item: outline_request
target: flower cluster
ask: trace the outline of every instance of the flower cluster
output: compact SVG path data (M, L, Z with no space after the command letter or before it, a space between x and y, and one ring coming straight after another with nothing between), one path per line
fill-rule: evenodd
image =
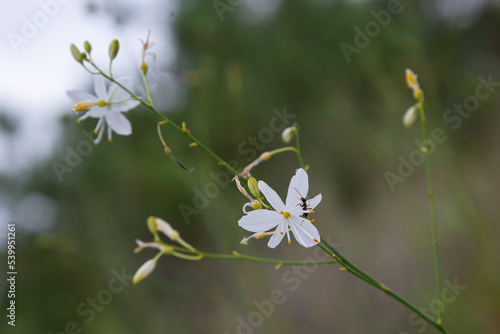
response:
M119 42L115 38L110 44L108 52L110 61L109 64L109 74L105 74L94 62L91 55L92 48L89 42L85 40L83 53L73 44L70 49L74 59L84 67L89 72L95 76L94 81L94 94L81 90L67 90L67 94L75 104L71 109L76 112L81 111L86 111L85 115L79 117L77 121L79 122L90 117L98 119L94 132L97 136L95 144L100 142L107 127L107 133L108 141L112 142L112 132L126 136L132 134L132 128L130 123L123 113L128 111L138 106L140 102L139 98L132 93L133 87L133 80L129 77L114 79L112 73L112 64L118 53L119 49ZM142 47L142 59L139 67L143 73L147 73L147 65L145 61L145 55L151 55L155 60L155 53L149 50L155 43L149 41L149 32L145 43L141 39ZM145 77L145 87L148 94L148 100L150 100L148 83ZM109 80L111 84L107 85L105 79ZM93 69L86 68L89 64Z
M181 238L179 232L172 228L171 225L162 219L157 217L152 216L147 219L148 228L154 238L154 242L144 242L138 239L136 241L138 246L134 251L136 254L146 248L152 248L158 250L159 252L156 256L146 262L138 269L133 278L133 283L136 284L148 277L154 270L156 266L156 263L161 256L166 255L171 255L185 259L192 260L199 260L203 256L197 255L192 255L181 253L186 250L195 252L195 249ZM168 237L171 241L179 243L182 247L173 246L165 243L162 241L158 232L159 232Z
M405 113L403 117L403 125L406 127L411 127L417 119L420 108L424 101L424 96L417 79L417 75L410 69L406 69L406 74L405 76L408 87L412 89L414 97L418 102L410 107Z
M257 239L270 234L264 232L276 227L268 243L269 248L275 248L281 241L286 234L288 239L288 243L291 244L290 235L290 230L299 244L305 247L311 247L320 242L320 236L318 230L313 224L314 220L310 220L307 218L310 213L314 213L314 208L321 202L322 196L320 194L311 199L307 200L307 196L309 189L308 176L306 171L300 168L292 178L289 185L287 197L284 204L277 193L263 181L258 181L258 188L272 207L256 209L249 212L244 211L246 215L241 218L238 222L239 226L250 232L257 232L253 236L243 239L243 243L247 242L249 238L253 237ZM248 206L248 202L244 207Z

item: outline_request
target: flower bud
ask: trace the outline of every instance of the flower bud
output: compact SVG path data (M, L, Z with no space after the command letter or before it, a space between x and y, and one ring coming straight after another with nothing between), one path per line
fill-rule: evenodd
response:
M156 261L155 259L151 259L147 261L138 269L133 278L133 284L137 284L139 283L149 276L154 270L156 266Z
M142 61L140 65L140 69L142 73L146 74L148 70L148 64L147 66L146 62Z
M78 63L82 64L83 60L82 54L80 52L77 47L73 44L71 44L70 49L71 52L73 57Z
M154 219L156 224L156 229L164 234L173 241L178 241L180 236L178 231L174 230L169 223L160 218L155 217Z
M263 152L265 153L262 153L260 157L261 161L266 161L270 159L272 155L268 152Z
M259 197L260 191L259 189L257 180L253 177L250 177L248 180L248 187L251 193L257 198Z
M417 105L414 105L408 109L405 113L403 117L403 125L408 128L412 126L414 123L417 117L418 113L418 109Z
M111 41L109 48L109 54L110 60L114 60L116 57L118 53L119 49L119 43L117 39L115 39Z
M261 203L257 200L252 200L251 205L254 210L257 210L262 208L262 207Z
M89 42L87 41L85 41L84 44L84 48L86 52L90 54L91 50L92 50L92 48Z
M147 218L147 225L149 230L155 238L156 239L158 235L157 231L156 218L157 217L151 216Z
M282 139L284 143L290 143L294 137L296 129L294 126L284 129L281 135Z

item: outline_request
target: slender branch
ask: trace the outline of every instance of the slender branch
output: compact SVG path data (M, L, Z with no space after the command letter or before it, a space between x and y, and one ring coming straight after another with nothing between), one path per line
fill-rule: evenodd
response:
M430 148L431 150L429 139L426 119L424 109L424 105L423 101L419 101L421 125L425 144L425 148L421 151L424 151L426 163L426 169L428 188L428 194L430 206L432 233L432 240L434 256L435 285L437 300L441 301L441 288L440 267L438 247L437 228L435 210L435 205L432 184L432 178L430 160ZM442 325L442 315L443 317L442 303L439 303L438 310L438 323Z
M299 128L297 123L295 123L295 131L296 145L298 152L299 153L297 153L300 166L304 169L305 169L305 166L302 158L301 151L299 135Z
M276 264L280 266L299 265L310 265L314 264L319 265L326 265L338 263L337 259L324 261L291 261L250 256L246 255L233 251L233 254L222 254L205 252L193 249L188 249L180 247L174 246L173 247L176 251L181 252L192 254L197 254L207 258L227 259L240 260L245 260L257 262L267 263L271 263Z
M448 333L441 323L433 319L426 313L422 311L416 306L402 297L380 282L353 264L344 257L332 246L327 242L322 239L319 245L329 254L337 259L340 264L344 265L345 269L356 277L364 281L387 294L417 314L442 333L446 334Z
M136 95L130 90L119 82L109 76L105 73L98 67L92 62L89 62L94 68L100 72L100 74L110 81L116 84L138 101L144 106L152 111L165 121L167 121L169 125L179 132L183 134L209 155L218 162L221 166L226 168L231 174L238 175L239 173L225 161L216 154L187 131L172 121L166 116L157 110L154 106L150 105L146 102Z

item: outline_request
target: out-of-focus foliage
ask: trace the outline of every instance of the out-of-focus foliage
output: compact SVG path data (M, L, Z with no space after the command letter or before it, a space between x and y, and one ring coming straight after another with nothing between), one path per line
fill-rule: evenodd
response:
M235 160L241 168L250 162L252 154L282 146L278 132L271 141L252 151L249 141L270 125L274 109L287 111L300 126L303 156L310 168L311 194L323 193L323 201L316 211L316 223L323 237L330 236L346 256L416 304L428 308L434 296L429 214L424 168L420 167L391 193L384 177L386 171L397 173L399 155L407 159L421 137L418 126L405 130L400 119L414 101L404 81L404 71L408 66L417 73L426 98L429 128L442 128L448 138L432 156L443 279L469 286L454 302L445 305L445 322L451 333L493 333L499 331L500 294L498 256L499 141L500 91L495 91L455 129L442 118L445 111L474 93L480 76L500 81L499 7L489 4L476 22L462 29L448 22L433 19L421 1L402 2L403 10L348 63L339 46L342 41L353 45L354 27L363 27L374 18L369 11L387 9L387 1L374 1L355 4L344 1L282 1L274 16L261 21L251 19L245 3L225 13L221 22L212 1L180 1L179 11L172 14L179 51L177 66L167 70L183 79L188 91L187 104L169 115L178 123L185 120L192 133L226 160ZM136 287L129 284L91 317L87 298L102 298L115 270L131 274L154 253L133 254L134 239L150 240L145 217L154 214L170 222L188 242L205 251L241 253L288 259L303 259L315 253L310 249L282 244L275 250L267 249L265 240L252 240L247 247L238 243L247 233L236 225L245 201L232 183L219 189L218 194L187 223L178 208L182 203L194 207L193 200L222 169L198 149L189 147L184 137L164 127L164 136L175 155L193 171L186 174L163 153L156 131L156 116L141 108L128 113L135 133L94 147L78 166L59 183L49 162L22 180L22 190L12 184L18 180L0 179L2 187L16 189L12 194L14 201L34 192L55 200L57 211L54 228L42 234L20 234L18 245L18 333L60 333L69 321L75 321L84 333L237 333L238 318L258 310L253 302L268 299L274 288L283 290L286 298L254 333L415 333L423 327L409 322L410 313L401 305L334 266L319 268L299 281L299 288L286 279L288 269L247 262L206 260L191 262L169 257L160 260L153 275ZM256 168L252 173L283 194L298 164L293 153L285 153ZM56 161L64 161L66 144L74 149L85 137L81 131L94 129L91 121L77 124L72 117L62 121L66 130ZM2 129L12 123L2 119Z

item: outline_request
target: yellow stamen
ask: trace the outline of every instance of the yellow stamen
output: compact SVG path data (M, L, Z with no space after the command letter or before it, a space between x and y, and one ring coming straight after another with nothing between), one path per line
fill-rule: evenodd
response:
M113 139L112 138L108 138L108 142L113 143Z
M292 244L291 240L289 240L288 243L290 246Z
M81 118L80 117L77 119L77 123L80 123L81 122Z
M97 129L93 129L95 130L93 131L96 136L98 133Z
M314 238L313 241L316 242L320 242L318 240Z
M313 220L310 220L310 223L314 223L315 219L311 219Z
M289 218L290 217L290 213L288 211L283 213L284 218Z
M315 211L314 210L310 210L310 213L315 213Z
M282 211L279 212L282 214L284 214L284 212Z
M280 233L282 236L284 234L281 230Z
M194 143L190 143L189 146L190 147L196 147L199 145L197 143L193 142Z
M280 263L276 265L275 268L276 270L282 267L283 265L284 264Z
M182 122L182 131L184 132L188 131L186 129L186 123L184 122Z

